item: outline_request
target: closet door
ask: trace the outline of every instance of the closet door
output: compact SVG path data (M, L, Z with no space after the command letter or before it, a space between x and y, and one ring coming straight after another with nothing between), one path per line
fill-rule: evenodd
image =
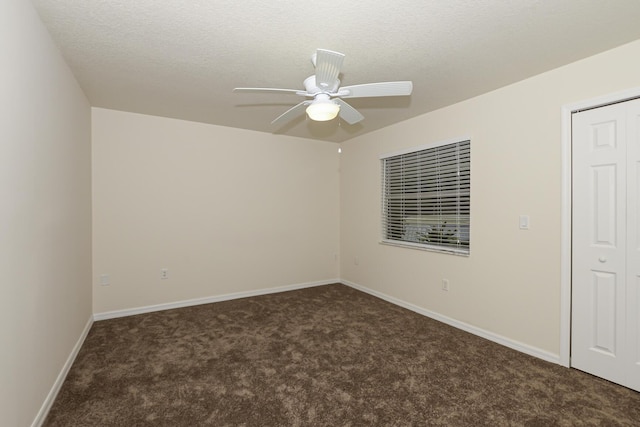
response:
M638 202L638 157L640 101L635 100L573 114L573 164L572 325L571 366L632 388L640 389L640 376L638 328L640 299L638 263L639 245L637 220Z

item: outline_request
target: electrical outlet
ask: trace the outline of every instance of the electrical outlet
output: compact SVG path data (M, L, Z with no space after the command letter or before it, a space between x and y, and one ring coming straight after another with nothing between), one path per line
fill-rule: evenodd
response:
M442 290L445 291L449 291L449 280L447 279L442 279Z
M354 263L356 266L359 265L359 261L358 257L354 257Z
M110 276L106 274L102 274L101 276L100 274L100 285L103 286L109 286L110 284Z
M162 270L161 268L160 279L164 280L169 278L168 275L168 269L164 268Z

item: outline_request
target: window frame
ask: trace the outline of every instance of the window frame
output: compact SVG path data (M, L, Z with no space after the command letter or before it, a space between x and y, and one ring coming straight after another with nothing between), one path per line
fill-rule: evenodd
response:
M381 208L380 215L381 235L380 244L402 247L421 250L464 256L470 256L471 244L471 145L471 138L467 136L455 138L405 149L380 155L381 181ZM469 173L468 184L469 187L467 196L468 208L467 232L469 243L463 247L447 246L435 244L421 243L409 240L393 239L388 239L389 230L387 216L387 181L385 163L387 159L397 159L401 156L427 150L435 149L449 145L459 144L468 142L468 169ZM460 222L456 223L458 231Z

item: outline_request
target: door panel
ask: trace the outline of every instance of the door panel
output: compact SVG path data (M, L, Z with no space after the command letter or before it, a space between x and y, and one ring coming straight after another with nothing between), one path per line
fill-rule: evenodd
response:
M627 250L626 229L626 198L627 140L626 107L623 103L574 114L573 119L573 173L572 318L571 366L621 384L625 383L628 347L626 283L626 254Z
M615 357L616 351L616 274L606 273L595 271L593 277L592 310L594 314L594 331L593 340L590 344L590 348L606 355Z
M590 141L592 146L592 150L596 151L600 149L616 149L617 120L608 121L597 123L592 123L590 126L591 136Z
M616 315L617 311L616 302L616 275L611 273L601 272L594 272L593 278L592 309L594 317L594 334L589 348L608 356L616 357Z
M616 247L616 223L617 217L616 213L617 209L616 191L617 181L617 169L615 164L611 165L605 165L595 166L591 168L593 183L594 211L593 209L594 219L592 225L594 228L591 233L593 237L592 244L594 245Z

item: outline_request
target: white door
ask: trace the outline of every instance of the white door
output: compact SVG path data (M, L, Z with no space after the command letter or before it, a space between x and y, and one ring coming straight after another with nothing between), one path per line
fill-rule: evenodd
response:
M572 217L572 310L571 365L576 368L640 391L640 254L640 229L638 223L640 175L640 100L634 100L574 114L572 120L573 198Z

